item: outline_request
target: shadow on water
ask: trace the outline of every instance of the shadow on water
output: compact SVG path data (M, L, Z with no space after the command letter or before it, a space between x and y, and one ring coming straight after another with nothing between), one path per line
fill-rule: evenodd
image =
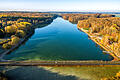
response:
M26 67L19 67L17 68L16 68L12 70L7 71L5 75L8 77L8 80L78 80L77 77L70 75L67 76L61 75L57 73L46 70L44 68L32 67L27 67L27 70ZM19 75L15 75L18 73L19 73ZM82 80L84 80L83 78Z

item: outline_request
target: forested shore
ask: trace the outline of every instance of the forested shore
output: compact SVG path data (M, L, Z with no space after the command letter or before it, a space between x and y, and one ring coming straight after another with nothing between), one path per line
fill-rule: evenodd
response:
M93 41L97 42L98 44L110 53L112 53L116 56L117 56L118 61L120 58L120 19L119 17L115 17L115 15L105 14L65 14L61 16L63 17L63 18L70 21L70 22L77 23L77 27L89 35Z
M3 51L2 50L1 54L4 53L8 53L12 51L12 50L20 45L26 40L33 34L34 34L35 27L36 28L43 27L51 23L56 16L55 14L43 13L0 13L0 36L1 40L0 43L0 47Z

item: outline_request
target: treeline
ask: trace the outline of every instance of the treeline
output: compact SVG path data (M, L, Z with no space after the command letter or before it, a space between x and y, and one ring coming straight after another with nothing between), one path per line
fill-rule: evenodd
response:
M103 18L112 17L116 17L114 15L106 14L62 14L62 17L67 20L68 20L73 23L76 23L80 20L84 20L90 18Z
M0 16L3 16L8 17L6 16L11 17L34 17L32 18L39 17L39 18L42 17L52 17L56 15L57 14L44 13L38 13L36 12L30 13L18 12L20 13L16 12L11 12L7 13L0 13Z
M5 40L1 41L0 44L2 47L2 48L7 49L9 49L13 47L17 44L19 44L20 41L30 34L34 33L34 29L36 28L35 25L41 24L39 25L45 24L49 24L53 21L53 17L54 19L56 15L50 14L46 14L40 13L42 14L38 13L40 14L34 13L36 14L30 13L23 13L25 14L17 13L1 13L0 18L0 36L1 38L5 38Z
M90 18L86 20L82 20L78 21L78 28L82 28L88 32L88 34L89 34L95 37L98 42L106 47L109 47L107 48L111 49L112 52L115 52L119 57L120 55L120 18L118 17L111 17L107 18Z

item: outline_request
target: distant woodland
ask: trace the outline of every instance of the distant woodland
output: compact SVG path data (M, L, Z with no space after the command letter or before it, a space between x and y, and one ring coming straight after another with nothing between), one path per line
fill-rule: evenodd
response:
M73 23L76 23L80 20L84 20L90 18L103 18L112 17L116 17L114 15L106 14L62 14L62 17L67 20L68 20Z

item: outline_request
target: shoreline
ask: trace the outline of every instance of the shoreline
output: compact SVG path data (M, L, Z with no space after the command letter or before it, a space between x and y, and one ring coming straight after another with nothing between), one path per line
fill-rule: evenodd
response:
M4 51L4 52L0 54L0 63L1 61L5 61L6 60L2 60L5 55L10 53L21 46L25 41L29 39L30 36L31 38L32 34L34 34L36 28L40 25L41 25L41 27L46 24L48 25L49 24L55 19L51 18L47 23L46 22L42 23L36 24L31 25L33 26L32 32L31 30L30 33L20 40L18 44L14 45L13 47L9 49ZM9 60L8 59L8 61L9 61Z
M21 43L24 43L33 33L34 32L30 33L26 36L26 37L21 40L20 41L20 42L11 48L7 50L4 50L6 51L1 54L0 55L0 61L2 61L3 56L13 51L21 45L23 44Z
M117 55L117 54L107 47L106 47L100 43L98 42L93 38L92 39L92 35L91 35L84 30L82 29L84 28L77 27L77 28L85 33L89 36L91 40L95 42L96 44L100 46L105 50L111 53L108 53L109 54L114 58L112 61L119 61L120 59ZM113 52L111 52L111 51L112 51Z
M119 61L120 59L116 54L115 52L111 52L111 49L107 48L109 47L106 47L98 42L93 38L91 34L87 33L87 31L85 30L82 29L84 28L77 27L77 28L88 35L91 39L93 41L100 46L105 50L111 53L107 53L110 54L114 59L110 61ZM21 41L10 49L6 50L4 50L6 51L1 54L0 55L0 61L5 61L3 60L2 60L5 55L13 51L17 48L23 44L21 43L24 43L28 38L29 40L29 38L34 32L35 28L34 28L32 33L29 33L27 36L20 40ZM35 26L39 26L37 25L32 25ZM90 60L85 60L88 61ZM9 61L9 60L8 59L8 61Z

